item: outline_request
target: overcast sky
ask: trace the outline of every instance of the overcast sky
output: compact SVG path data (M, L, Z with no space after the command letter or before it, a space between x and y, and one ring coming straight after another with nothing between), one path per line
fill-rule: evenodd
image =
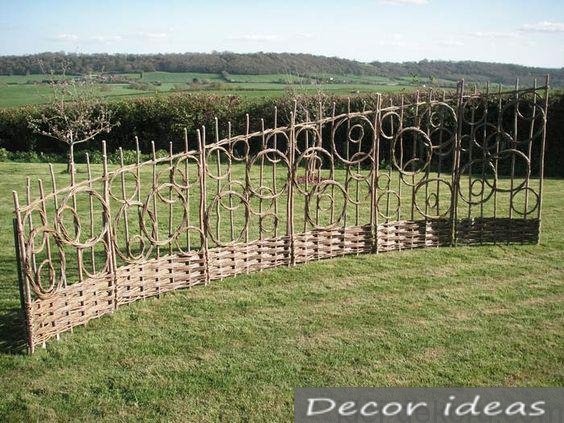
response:
M0 55L19 55L46 51L132 53L233 51L238 52L298 52L335 56L363 61L405 61L429 59L489 61L547 67L564 67L564 0L351 0L347 1L315 0L244 1L214 0L199 1L91 0L56 1L0 0Z

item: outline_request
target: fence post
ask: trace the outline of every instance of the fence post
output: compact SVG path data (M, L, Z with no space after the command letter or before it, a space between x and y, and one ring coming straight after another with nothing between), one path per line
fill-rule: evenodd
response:
M462 80L458 83L457 94L457 131L454 143L454 153L452 169L452 176L451 180L452 186L452 195L450 219L450 242L451 246L455 246L457 242L457 212L459 191L460 175L460 162L461 146L464 106L464 80Z
M118 307L118 297L117 274L117 266L114 248L115 248L113 229L111 222L110 202L109 179L106 142L102 141L102 147L103 169L102 177L103 185L103 195L105 207L103 211L103 222L107 229L106 235L105 237L107 245L107 250L109 266L109 272L111 277L113 292L113 308L115 311Z
M550 78L548 74L546 76L544 91L545 89L544 108L544 114L541 145L540 160L539 179L540 177L539 186L539 192L538 215L538 231L537 244L540 244L541 230L541 214L542 208L543 190L544 168L544 162L546 139L546 128L548 116L548 108L549 88ZM531 139L531 144L533 141Z
M24 322L24 328L29 354L33 354L34 350L32 321L31 312L31 295L29 282L25 276L24 271L26 267L25 253L22 249L25 244L23 238L23 227L17 191L13 191L13 196L16 216L13 220L14 236L15 248L18 276L20 298L20 302L23 314Z
M199 158L198 170L199 174L200 199L199 206L199 218L200 226L201 248L202 256L204 264L203 269L205 286L210 282L209 265L208 249L206 205L207 201L207 195L205 151L205 128L203 125L201 131L197 130Z
M373 124L372 157L372 175L370 183L371 187L371 214L370 219L371 223L372 243L372 253L378 253L378 187L379 159L380 155L379 148L380 114L381 106L381 95L377 93L377 98L376 107Z
M288 150L289 158L288 160L289 164L288 176L289 180L288 189L287 214L287 235L289 239L289 254L290 252L289 266L295 266L294 216L294 199L295 167L295 150L296 146L295 129L295 122L296 112L295 114L296 107L294 107L294 112L290 112L290 123L289 146Z

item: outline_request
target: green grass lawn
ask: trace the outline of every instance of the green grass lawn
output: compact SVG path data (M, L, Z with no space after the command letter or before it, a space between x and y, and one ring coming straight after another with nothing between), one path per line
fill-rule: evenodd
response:
M279 96L289 89L307 93L324 92L349 95L370 92L385 92L416 89L408 78L393 80L388 78L368 76L321 74L315 76L324 83L313 84L303 82L305 77L281 74L259 75L230 75L228 83L220 74L198 73L143 72L142 77L140 73L122 74L133 82L141 82L149 84L146 90L137 89L121 83L106 83L98 85L98 95L110 99L153 95L157 92L166 94L181 91L197 92L202 91L228 95L240 95L246 97ZM9 76L0 74L0 107L14 107L30 104L43 104L49 102L51 91L49 85L41 82L51 79L46 75ZM195 79L199 84L193 85Z
M294 386L563 386L564 349L564 214L564 180L546 180L541 241L539 246L497 246L431 249L342 258L229 279L132 304L63 336L60 342L53 341L30 357L17 352L19 342L19 303L12 231L12 189L23 194L26 176L49 178L46 164L0 163L0 381L0 421L142 421L292 421ZM65 165L56 165L59 173Z

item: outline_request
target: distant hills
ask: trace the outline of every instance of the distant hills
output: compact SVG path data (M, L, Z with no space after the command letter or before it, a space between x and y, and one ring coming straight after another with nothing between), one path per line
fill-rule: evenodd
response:
M245 74L287 74L310 75L321 74L379 76L390 78L403 78L408 77L423 83L431 80L436 81L453 82L463 78L472 82L482 82L489 81L494 83L513 84L518 77L523 85L532 85L534 77L542 83L546 74L551 74L551 86L564 87L564 68L559 69L528 67L518 65L471 61L444 61L424 60L417 62L394 63L390 62L376 62L366 63L334 57L319 56L308 54L280 53L259 53L241 54L226 52L163 54L75 54L60 52L49 52L23 56L0 56L0 74L11 75L42 74L46 70L58 71L64 63L69 74L82 74L95 71L116 72L148 72L152 71Z
M564 69L528 67L519 65L472 61L435 61L423 60L418 62L391 63L374 62L370 64L378 75L387 76L417 76L423 80L430 77L451 81L456 81L463 79L474 82L487 82L507 84L514 84L518 77L521 85L532 86L535 77L540 85L544 84L546 74L550 75L552 86L564 87Z

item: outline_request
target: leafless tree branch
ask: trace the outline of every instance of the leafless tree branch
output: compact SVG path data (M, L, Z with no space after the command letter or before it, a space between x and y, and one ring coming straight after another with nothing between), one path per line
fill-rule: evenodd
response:
M68 64L62 63L61 72L58 76L53 71L49 72L51 93L48 104L38 116L30 116L28 120L29 127L36 133L63 142L69 146L69 171L72 171L73 154L74 146L91 140L103 133L108 133L120 123L114 120L113 114L101 97L96 92L96 86L90 77L83 76L78 78L67 76L66 72L68 68Z

